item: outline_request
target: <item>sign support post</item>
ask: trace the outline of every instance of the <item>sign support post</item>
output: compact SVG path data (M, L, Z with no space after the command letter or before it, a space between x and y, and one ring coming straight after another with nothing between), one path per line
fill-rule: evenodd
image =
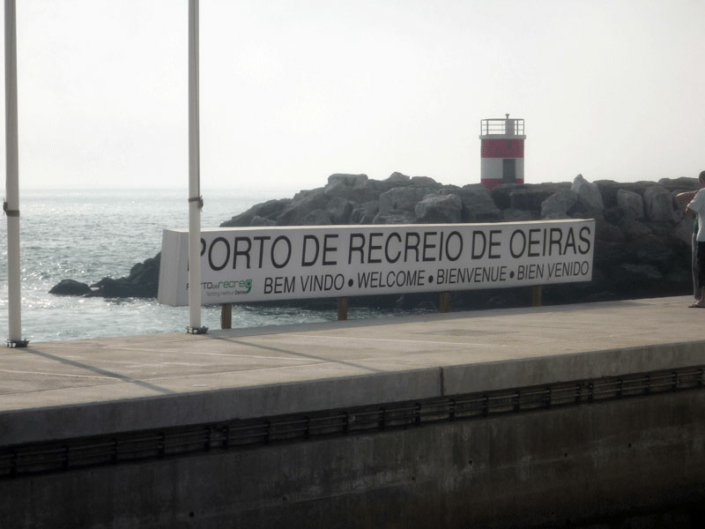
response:
M232 303L225 303L221 305L221 330L228 330L232 329Z
M189 32L189 43L188 47L189 57L189 196L189 237L188 242L189 264L189 325L186 330L192 334L203 334L207 333L207 327L201 326L201 286L200 243L201 236L200 213L203 203L200 193L200 154L199 105L199 4L198 0L189 0L189 14L188 18Z
M17 76L16 29L16 11L15 0L5 0L5 103L6 125L6 198L3 207L7 218L8 292L8 318L9 336L7 342L8 347L26 347L28 341L21 338L21 288L20 243L19 180L18 145Z

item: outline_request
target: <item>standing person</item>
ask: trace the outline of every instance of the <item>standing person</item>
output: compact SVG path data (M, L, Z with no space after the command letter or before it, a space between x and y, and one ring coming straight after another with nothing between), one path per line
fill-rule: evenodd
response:
M698 230L695 237L696 241L695 256L695 270L697 274L697 287L699 290L699 297L696 292L696 301L689 307L696 308L705 308L705 171L702 171L699 176L699 180L702 188L696 193L694 198L688 204L686 210L686 216L692 216L697 215Z
M696 215L694 220L691 241L691 269L693 281L693 285L694 303L689 306L694 309L700 306L696 304L701 298L701 289L698 285L699 281L699 271L696 257L697 255L697 235L699 227L699 217ZM687 204L693 200L698 190L684 192L677 195L675 200L680 204ZM701 188L705 187L705 170L699 174L699 183Z

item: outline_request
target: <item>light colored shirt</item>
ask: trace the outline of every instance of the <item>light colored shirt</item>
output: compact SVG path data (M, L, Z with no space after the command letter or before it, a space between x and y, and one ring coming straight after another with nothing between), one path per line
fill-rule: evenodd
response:
M697 193L693 199L686 207L698 215L698 219L705 219L705 187ZM699 222L698 231L696 238L697 242L705 242L705 222Z

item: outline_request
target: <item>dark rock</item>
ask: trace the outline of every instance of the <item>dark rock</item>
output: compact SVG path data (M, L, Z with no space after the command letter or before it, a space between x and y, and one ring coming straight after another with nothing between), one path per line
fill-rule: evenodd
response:
M249 226L252 227L259 227L276 226L276 221L271 219L255 215L251 220Z
M642 279L657 280L665 278L656 266L648 264L640 264L624 263L619 266L619 268L627 272L633 278L631 279L637 281Z
M391 210L385 213L379 212L373 220L372 224L412 224L416 223L416 217L413 213L406 211Z
M670 222L674 220L675 200L672 193L663 187L657 185L647 189L644 194L644 199L647 216L651 221L658 222Z
M626 239L626 235L618 227L611 223L606 221L605 217L597 215L595 219L596 223L596 231L595 236L596 240L614 243L624 243Z
M125 298L129 297L146 298L156 297L158 292L159 273L161 252L153 258L149 258L142 263L138 263L132 267L130 274L126 277L115 279L108 277L102 279L92 286L97 290L93 294L108 298Z
M409 176L403 174L398 172L395 172L383 182L388 185L389 185L389 189L396 187L401 187L412 184L411 179Z
M493 200L491 194L487 188L479 184L464 186L461 188L448 188L441 191L442 194L454 194L460 196L462 203L461 222L496 222L502 218L502 212L496 205Z
M580 174L575 178L571 188L578 196L578 204L582 211L589 212L601 212L604 208L604 204L602 200L602 195L597 185L588 181Z
M291 199L281 199L279 200L272 200L256 205L244 212L222 223L220 227L244 227L253 225L252 222L255 217L260 217L274 221L276 218L291 201Z
M411 178L411 184L414 185L429 187L434 188L439 188L442 186L432 178L424 176L416 176Z
M355 207L351 213L350 218L350 222L353 224L371 224L379 211L379 204L377 200L366 202Z
M578 202L578 196L573 190L560 190L548 197L541 203L540 214L542 219L568 218Z
M328 184L340 182L347 186L355 186L363 184L368 180L368 176L364 174L333 174L328 177Z
M521 222L537 220L540 218L538 212L510 208L502 211L502 222Z
M383 193L379 196L379 214L386 215L393 211L402 211L411 213L414 212L416 204L423 200L427 195L432 193L434 189L424 186L407 186L403 187L395 187Z
M511 207L511 200L510 196L512 191L520 186L516 184L505 184L499 186L495 188L490 192L493 200L496 206L501 210L507 209Z
M277 225L282 226L311 225L310 218L308 222L303 222L309 214L315 210L324 210L328 202L329 198L324 192L323 187L315 190L297 193L294 198L282 211L276 218Z
M329 214L326 210L318 208L308 212L297 222L297 225L307 226L328 225L332 224L332 222Z
M619 189L617 193L617 206L621 208L636 219L644 219L644 201L641 195L635 192L623 189Z
M461 219L462 202L459 196L454 194L444 195L434 195L428 195L415 205L415 213L417 218L417 222L426 224L433 223L459 223Z
M538 216L541 210L541 205L548 197L561 190L570 189L570 184L564 183L541 183L543 184L526 185L512 184L502 185L495 188L491 191L491 196L497 207L502 210L509 209L522 209L532 211Z
M491 191L478 184L460 187L443 185L428 177L411 177L395 172L385 180L373 180L364 175L332 174L325 187L298 192L292 199L271 200L255 206L225 222L222 226L318 225L335 224L394 224L476 222L524 222L538 219L541 214L549 218L595 218L596 228L592 282L546 286L544 299L546 303L565 303L589 300L623 299L648 296L687 294L693 289L689 269L692 220L683 216L683 207L675 207L674 193L698 188L697 179L662 179L658 185L650 182L622 183L610 181L589 182L580 176L575 182L499 186ZM159 259L158 255L133 266L126 278L104 278L92 287L70 280L61 282L50 292L67 295L97 295L107 297L155 297L158 289ZM467 309L531 305L531 289L527 288L453 291L452 306ZM398 304L394 296L355 298L362 303L373 303L380 306L438 307L438 294L402 295ZM297 306L328 307L331 303L301 300Z
M615 267L622 263L631 261L633 257L633 252L628 249L624 244L608 242L600 240L596 240L594 254L594 268L599 269L607 269Z
M694 219L692 218L686 217L679 222L675 228L674 235L685 244L690 248L692 237L693 231Z
M609 223L613 225L618 226L622 224L629 215L626 209L620 206L615 205L608 208L604 209L602 213L602 217Z
M337 225L344 224L348 224L350 220L351 214L354 208L354 203L342 197L337 196L328 201L326 208L331 223Z
M650 264L656 266L663 271L667 271L673 266L675 255L671 249L657 239L652 239L646 244L637 248L636 252L636 256L639 263L646 264Z
M686 284L692 284L692 274L690 270L687 270L681 266L675 266L666 276L666 281L671 283Z
M551 184L533 186L521 186L514 189L510 192L510 207L513 209L527 210L540 215L543 202L558 191L555 185Z
M627 217L621 222L620 227L628 239L634 239L638 240L648 236L653 233L650 227L643 223L632 218Z
M92 291L88 284L83 283L70 279L63 279L48 292L48 293L63 296L91 296Z
M696 177L680 177L675 179L667 178L663 178L658 181L658 185L675 194L682 192L696 190L700 189L699 179Z
M649 187L653 185L653 182L635 182L625 183L608 180L600 180L593 183L597 186L601 194L604 207L608 208L618 205L617 198L619 190L623 190L639 194L641 196L643 196L645 190Z

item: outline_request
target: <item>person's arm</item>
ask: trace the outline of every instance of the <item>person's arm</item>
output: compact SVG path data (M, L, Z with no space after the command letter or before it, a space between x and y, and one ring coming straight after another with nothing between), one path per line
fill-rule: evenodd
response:
M680 204L686 204L692 201L696 195L698 191L699 190L695 190L693 191L683 192L676 195L676 201Z
M686 216L690 217L694 216L702 209L703 203L705 200L705 189L701 189L695 196L688 204L685 211Z

